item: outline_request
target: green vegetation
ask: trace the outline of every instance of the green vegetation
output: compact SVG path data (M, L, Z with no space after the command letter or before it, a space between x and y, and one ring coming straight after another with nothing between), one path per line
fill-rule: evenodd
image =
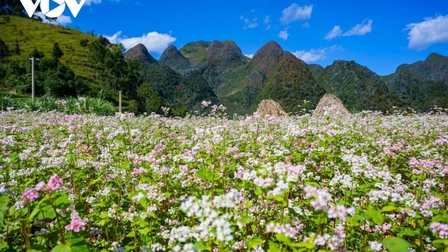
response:
M304 104L310 109L314 108L324 93L332 93L339 97L350 111L377 110L391 113L395 108L404 109L411 107L418 111L427 111L434 106L448 107L448 82L444 74L448 69L448 58L438 54L432 54L424 61L400 66L394 75L380 77L367 68L354 62L338 60L326 68L316 65L308 65L283 49L274 41L268 42L249 60L233 41L194 42L186 45L179 50L173 46L169 47L159 61L155 60L143 45L139 45L126 52L122 44L111 44L107 38L26 18L16 11L18 1L0 11L0 13L18 14L17 16L5 15L0 16L0 94L25 96L31 94L31 56L35 57L35 97L49 96L54 98L95 97L101 92L105 100L118 107L118 92L122 90L124 110L135 113L163 113L162 107L169 107L171 115L181 115L200 110L202 100L225 104L229 115L238 114L252 114L262 99L274 99L289 113L300 113Z
M69 114L84 114L109 115L114 115L117 110L111 103L106 101L100 97L95 98L85 97L61 99L50 97L42 98L38 98L34 100L30 98L14 98L9 95L0 96L0 111L14 110L35 111L47 112L54 111L63 112Z
M192 251L247 252L252 251L287 252L361 251L366 252L448 251L448 153L447 114L441 110L431 114L395 114L386 116L375 113L362 113L348 117L315 117L308 114L266 120L256 116L236 117L232 120L211 114L176 118L157 115L137 116L127 113L118 116L72 115L54 111L44 113L15 111L0 114L0 251L56 252L157 251ZM220 110L218 105L205 103L203 112Z
M186 44L185 46L180 49L180 52L188 59L193 63L199 66L201 66L205 64L207 57L207 49L210 44L210 42L200 41L198 42L194 42Z

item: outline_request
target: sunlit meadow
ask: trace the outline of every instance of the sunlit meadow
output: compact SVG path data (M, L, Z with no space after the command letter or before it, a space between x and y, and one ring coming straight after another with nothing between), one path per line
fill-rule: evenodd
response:
M106 116L67 114L58 111L42 112L0 111L0 250L15 251L328 251L448 251L448 115L443 112L384 115L371 112L360 113L349 118L329 117L318 118L310 115L292 116L279 119L254 115L229 119L218 115L224 108L215 106L216 113L210 113L211 105L204 103L202 115L174 118L156 115L136 116L129 114Z

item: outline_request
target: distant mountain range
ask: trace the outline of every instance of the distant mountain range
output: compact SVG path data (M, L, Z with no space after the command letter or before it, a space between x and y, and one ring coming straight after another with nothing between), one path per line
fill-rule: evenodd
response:
M372 110L391 111L395 107L403 108L412 107L419 111L425 111L436 105L442 107L448 107L448 57L433 53L424 61L399 66L394 74L387 76L379 76L364 66L360 65L353 61L338 60L325 68L315 64L309 65L288 52L283 50L278 43L271 41L262 46L251 59L243 55L239 47L232 41L216 41L210 42L201 41L189 43L179 50L174 46L169 46L164 52L158 61L153 58L141 44L126 52L125 57L138 59L148 69L158 68L158 75L165 71L172 71L186 79L194 78L197 82L205 85L201 92L206 92L209 98L214 97L228 108L229 113L245 114L254 112L258 103L264 99L275 99L288 112L298 112L298 106L313 108L325 93L333 93L342 100L347 108L353 111ZM161 84L151 84L158 92L165 93L164 88L172 86L175 81ZM148 78L147 83L154 82Z
M394 74L386 76L379 76L367 68L353 61L337 60L325 68L316 64L307 64L282 48L276 41L268 41L249 59L233 41L192 42L179 49L172 45L167 47L159 59L155 59L141 43L124 53L120 47L109 42L106 38L85 33L76 30L43 23L31 19L12 16L0 16L0 94L15 91L24 94L29 94L30 65L28 58L31 54L41 55L41 60L37 63L37 94L42 95L48 92L70 95L96 95L101 89L108 100L116 102L118 89L123 91L125 105L132 111L146 112L159 111L161 106L167 106L177 110L176 114L180 115L187 111L201 110L201 101L206 100L217 104L221 103L227 107L228 114L252 114L261 100L270 98L279 102L286 112L297 112L304 108L313 109L321 97L326 93L332 93L339 97L350 111L373 110L392 111L394 107L403 108L411 107L418 111L426 111L435 105L448 108L448 57L434 53L430 54L426 60L399 66ZM56 42L63 53L58 59L54 56Z

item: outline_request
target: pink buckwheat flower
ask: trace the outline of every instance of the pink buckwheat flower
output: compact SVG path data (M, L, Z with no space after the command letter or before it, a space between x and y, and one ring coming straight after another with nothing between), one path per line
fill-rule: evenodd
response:
M47 185L47 189L50 191L53 191L59 189L63 183L63 180L56 174L54 174L49 180Z
M34 189L29 189L27 190L22 194L22 198L24 202L28 201L32 202L34 201L40 196L38 192L33 188Z
M72 220L71 224L66 226L65 228L68 232L69 231L73 230L75 232L79 232L85 229L86 222L80 219L75 219L73 220Z

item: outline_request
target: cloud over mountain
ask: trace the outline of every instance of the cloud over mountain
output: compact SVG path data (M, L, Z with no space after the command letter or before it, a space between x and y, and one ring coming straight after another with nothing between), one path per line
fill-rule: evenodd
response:
M288 29L290 27L285 27L285 29L279 32L278 36L284 40L287 40L289 36Z
M326 55L326 51L323 49L312 49L307 51L303 50L299 50L293 53L296 57L308 63L317 61L321 59L325 59L326 58L325 53Z
M127 50L141 43L146 47L149 52L156 52L161 54L168 46L177 39L169 34L162 34L154 31L144 34L140 37L135 37L123 38L121 35L121 31L117 31L114 35L110 36L105 36L110 42L115 43L122 43Z
M61 15L54 20L48 20L45 15L41 12L36 12L35 15L41 18L43 23L51 23L61 25L65 25L73 22L70 16L62 15Z
M442 16L440 15L434 18L426 18L425 21L418 23L411 23L406 26L405 30L409 30L408 37L409 43L408 48L412 49L421 50L426 48L434 44L441 43L448 43L448 15Z

